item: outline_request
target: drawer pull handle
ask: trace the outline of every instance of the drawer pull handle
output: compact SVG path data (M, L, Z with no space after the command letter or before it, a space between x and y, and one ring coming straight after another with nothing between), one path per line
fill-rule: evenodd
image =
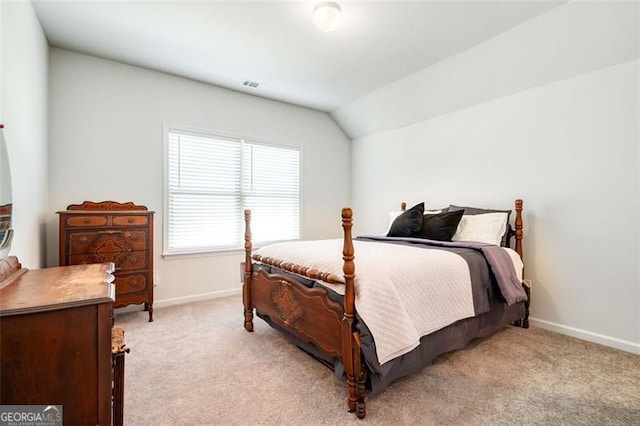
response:
M130 262L133 264L137 264L138 262L138 258L136 256L132 256L131 258L130 256Z
M138 281L135 279L133 279L129 281L129 284L131 288L136 288L138 285Z
M128 218L128 223L133 223L134 222L134 218Z
M91 223L90 219L86 218L85 217L84 222L85 224L89 224Z
M79 238L79 241L82 243L86 243L87 241L87 237L83 236Z
M103 231L98 231L98 234L122 234L122 231L112 230L107 230Z

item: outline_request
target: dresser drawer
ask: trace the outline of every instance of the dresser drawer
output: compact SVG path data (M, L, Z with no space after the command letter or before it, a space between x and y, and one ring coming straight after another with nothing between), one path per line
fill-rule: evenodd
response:
M111 230L76 232L69 232L67 235L67 252L69 255L78 254L96 254L118 252L143 251L147 249L147 229L140 230Z
M112 221L113 226L146 226L149 222L148 216L142 215L119 215L117 216L113 216Z
M146 292L150 281L147 273L133 273L135 274L115 273L116 299L118 295L127 295L131 293L142 293Z
M116 272L130 270L136 270L147 269L148 265L147 258L149 253L145 251L128 251L126 252L104 252L88 254L77 254L69 255L67 264L71 265L88 264L96 263L113 262L116 268Z
M66 224L71 227L102 227L107 225L108 221L107 216L96 216L81 215L77 216L70 216L66 218Z

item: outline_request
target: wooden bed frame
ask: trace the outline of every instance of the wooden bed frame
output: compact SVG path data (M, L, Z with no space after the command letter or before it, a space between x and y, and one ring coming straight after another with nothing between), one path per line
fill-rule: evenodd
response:
M243 284L244 327L249 333L253 331L253 311L270 318L272 322L303 341L311 343L325 353L341 360L347 377L348 405L349 412L355 412L358 418L364 418L366 414L365 397L365 384L367 372L361 349L361 339L355 323L355 274L354 251L352 236L352 209L342 208L342 225L344 233L343 246L343 267L345 291L343 305L331 300L326 289L318 287L310 288L288 275L280 274L270 274L263 269L253 272L253 260L315 280L320 280L332 283L343 282L336 276L281 260L257 256L252 257L251 210L245 210L245 258ZM523 203L519 198L515 203L515 229L510 232L515 239L515 251L523 258L522 242L523 234L522 209ZM517 325L528 328L528 303L525 303L526 314L522 321L518 321Z

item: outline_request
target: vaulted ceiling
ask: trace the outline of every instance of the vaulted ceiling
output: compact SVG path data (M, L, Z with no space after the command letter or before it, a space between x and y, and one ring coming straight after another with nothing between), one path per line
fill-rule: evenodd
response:
M321 32L312 25L311 16L316 2L175 1L60 1L32 0L49 43L54 46L176 75L272 99L329 112L352 102L368 93L485 41L564 2L560 1L389 1L383 2L339 1L343 14L340 27L332 32ZM258 83L256 88L243 85L246 80Z

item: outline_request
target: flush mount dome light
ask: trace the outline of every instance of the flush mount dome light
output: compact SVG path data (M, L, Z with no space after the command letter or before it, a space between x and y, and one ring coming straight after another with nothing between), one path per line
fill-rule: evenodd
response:
M335 30L339 25L341 17L341 8L336 2L319 2L314 9L313 15L312 17L314 25L321 31L327 32Z

